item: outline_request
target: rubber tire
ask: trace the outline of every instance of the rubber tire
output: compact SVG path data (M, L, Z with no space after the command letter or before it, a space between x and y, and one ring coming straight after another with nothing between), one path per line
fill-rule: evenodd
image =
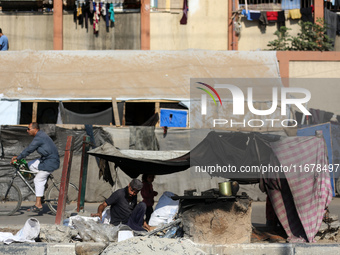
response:
M12 215L16 212L18 211L21 206L22 200L22 195L20 190L18 186L14 183L12 183L11 190L13 192L14 192L17 198L17 201L13 201L13 200L10 202L15 202L17 203L13 210L12 210L8 212L1 212L1 209L0 211L0 215L8 215L8 216ZM3 184L8 186L10 182L11 181L0 181L0 185L4 185ZM6 202L2 201L0 201L0 208L2 208ZM1 194L0 196L0 200L2 200L4 195L5 194ZM4 192L6 191L1 191Z
M47 190L46 193L45 199L46 203L53 214L56 215L57 211L57 203L58 203L59 191L60 183L52 184L54 183L52 183ZM69 183L68 192L68 194L72 194L73 199L73 202L78 200L78 190L77 186L72 183ZM53 200L57 201L56 203L51 202L48 200ZM69 201L68 197L67 200L67 204L72 201ZM66 206L64 211L68 211L70 210L66 210ZM75 206L72 210L76 208Z

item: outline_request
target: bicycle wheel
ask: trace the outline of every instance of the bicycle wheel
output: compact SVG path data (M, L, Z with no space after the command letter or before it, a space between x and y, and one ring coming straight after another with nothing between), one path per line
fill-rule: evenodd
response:
M22 199L22 195L17 185L13 183L12 184L6 197L5 198L5 194L9 187L10 183L10 181L6 182L7 181L1 181L0 184L0 215L12 215L21 207Z
M47 189L46 194L45 201L53 214L56 214L57 210L59 194L60 183L52 183L50 187ZM70 183L69 184L68 189L67 200L66 198L65 212L71 212L75 210L77 206L78 193L78 189L74 184Z

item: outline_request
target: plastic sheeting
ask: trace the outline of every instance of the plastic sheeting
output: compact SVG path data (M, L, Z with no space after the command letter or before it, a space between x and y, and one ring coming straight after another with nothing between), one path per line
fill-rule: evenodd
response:
M16 125L20 124L20 112L21 104L19 100L13 100L1 99L0 97L0 125Z
M169 174L186 170L191 166L216 166L217 164L221 166L236 166L237 172L226 171L221 172L209 172L210 176L223 177L239 181L241 183L259 183L260 173L255 172L251 173L247 172L242 173L239 170L241 166L256 166L269 164L272 151L268 143L279 140L281 136L273 135L266 135L258 133L250 133L248 134L239 132L231 133L213 132L212 130L203 141L188 153L179 157L166 160L155 160L147 158L133 157L126 155L113 146L105 145L94 150L89 151L89 154L113 162L123 171L132 178L138 177L138 175L148 173L148 174L161 175Z
M62 102L59 103L59 108L60 118L58 118L58 124L87 124L106 125L110 125L111 123L115 124L114 118L113 111L112 107L100 112L88 114L81 114L73 112L69 110L64 107ZM122 103L118 103L118 108L120 120L122 121L124 102L120 102Z
M152 150L156 151L159 150L159 145L154 131L156 127L150 127L140 126L142 127L136 126L131 126L130 129L130 144L129 148L135 150Z
M160 126L163 127L165 126L170 127L187 127L188 117L188 111L184 110L166 109L161 109L160 112Z
M14 235L12 233L4 232L0 232L0 242L4 242L5 244L9 244L13 242L35 242L35 239L39 236L40 230L40 225L39 221L35 218L29 218L25 223L24 227L22 228Z

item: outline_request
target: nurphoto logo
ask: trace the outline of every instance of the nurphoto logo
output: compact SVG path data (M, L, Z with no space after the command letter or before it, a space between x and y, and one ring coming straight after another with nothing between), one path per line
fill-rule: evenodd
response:
M292 108L297 109L307 116L311 116L311 113L307 110L306 105L311 98L311 94L308 89L295 87L271 86L240 86L228 83L218 83L210 85L206 82L195 82L196 89L203 91L200 95L200 112L203 119L199 122L207 122L209 128L221 127L219 128L228 127L280 127L297 126L297 121L292 117L288 117ZM257 99L262 96L262 100ZM207 95L211 96L208 99ZM218 98L219 104L217 103Z

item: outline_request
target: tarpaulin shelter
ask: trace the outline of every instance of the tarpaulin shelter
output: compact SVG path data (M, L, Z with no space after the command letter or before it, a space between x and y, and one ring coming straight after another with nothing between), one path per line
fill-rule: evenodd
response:
M327 122L329 123L325 123L311 126L304 127L297 130L297 136L315 136L315 132L320 130L323 134L323 136L327 146L327 152L329 164L333 164L334 168L337 168L337 171L330 171L331 180L331 184L333 189L333 196L335 196L335 190L340 195L340 184L339 179L340 165L340 125Z
M236 132L232 133L211 131L206 138L188 153L180 157L166 160L155 160L144 158L136 158L125 155L113 146L108 145L104 145L88 152L89 154L115 163L115 166L119 168L132 178L135 178L144 173L159 175L169 174L185 170L192 166L197 166L201 167L208 166L226 166L231 165L237 168L236 172L225 171L223 172L208 172L212 176L222 177L239 181L241 183L259 183L260 172L240 172L240 166L264 165L268 165L270 157L272 152L268 143L279 140L280 136L276 135L268 135L257 133L246 133Z
M276 157L271 159L271 165L281 166L286 167L287 171L279 173L268 173L264 179L267 192L276 214L286 232L290 242L312 242L321 225L325 208L331 202L332 196L332 191L328 169L323 169L324 166L328 166L327 155L324 140L319 137L288 137L270 144Z
M186 154L181 157L173 159L165 160L160 160L141 158L136 158L123 154L120 150L115 147L108 144L104 144L103 146L99 147L88 152L88 154L92 155L105 160L115 163L115 167L118 167L129 176L132 178L137 178L140 174L149 173L147 174L162 175L169 174L185 170L190 167L189 154ZM152 152L157 154L157 151Z

